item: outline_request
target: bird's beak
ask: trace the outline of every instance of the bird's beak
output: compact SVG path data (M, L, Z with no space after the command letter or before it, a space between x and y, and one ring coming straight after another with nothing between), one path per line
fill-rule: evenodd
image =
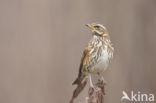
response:
M86 24L87 27L91 29L94 29L94 26L90 24Z
M106 33L101 36L106 37L109 35Z

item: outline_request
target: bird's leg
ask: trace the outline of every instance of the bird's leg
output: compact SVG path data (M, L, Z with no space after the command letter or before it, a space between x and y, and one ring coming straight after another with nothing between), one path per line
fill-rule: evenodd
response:
M100 78L104 78L103 77L99 72L97 73Z
M104 78L101 74L102 73L97 72L99 73L97 73L99 77L104 83L105 85L107 83Z
M98 72L99 73L97 73L99 77L98 81L99 83L99 87L101 87L102 92L105 96L105 86L107 82L105 81L102 75Z
M90 86L93 87L94 87L92 82L91 75L89 75Z

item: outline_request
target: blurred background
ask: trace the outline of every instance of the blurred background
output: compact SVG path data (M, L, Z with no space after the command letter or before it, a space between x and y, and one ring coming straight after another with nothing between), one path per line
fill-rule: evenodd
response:
M106 26L109 31L115 50L114 58L108 70L104 72L103 76L107 82L106 90L105 103L120 103L123 90L130 94L130 91L145 93L150 94L148 93L156 94L156 49L156 0L0 0L0 103L68 103L72 95L72 93L75 88L76 87L71 85L77 76L81 57L83 51L91 37L91 31L83 25L90 23L100 23ZM87 86L84 91L80 95L75 102L78 103L82 103L87 95Z

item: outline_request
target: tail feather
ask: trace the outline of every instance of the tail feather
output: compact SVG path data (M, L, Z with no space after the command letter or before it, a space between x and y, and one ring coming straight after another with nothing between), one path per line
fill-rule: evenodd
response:
M86 76L85 75L82 75L78 76L78 77L72 84L72 85L76 85L77 84L78 85L82 83Z

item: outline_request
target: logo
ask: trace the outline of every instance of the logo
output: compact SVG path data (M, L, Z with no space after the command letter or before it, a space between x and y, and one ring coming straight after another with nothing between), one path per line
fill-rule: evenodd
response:
M128 94L124 91L122 93L123 95L121 99L121 101L127 100L130 101L137 101L135 102L139 101L144 102L142 101L150 102L154 101L154 94L149 94L141 93L140 91L136 92L132 91Z

